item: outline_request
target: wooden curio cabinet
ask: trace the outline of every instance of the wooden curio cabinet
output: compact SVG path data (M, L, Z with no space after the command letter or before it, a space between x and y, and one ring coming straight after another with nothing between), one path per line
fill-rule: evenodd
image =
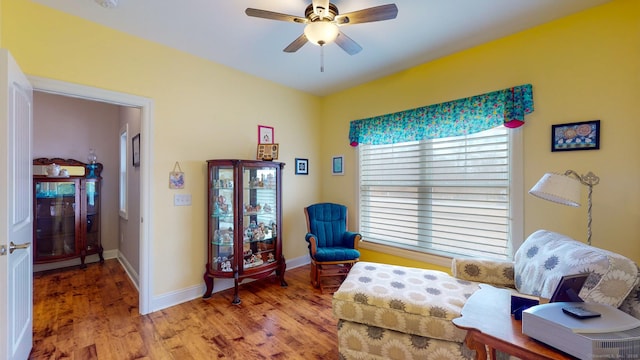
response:
M233 304L239 304L238 285L245 278L259 279L269 276L275 271L283 287L287 286L284 277L286 266L282 251L281 225L282 221L281 194L281 175L284 164L276 162L251 160L208 160L208 217L207 262L204 277L206 288L203 298L211 297L215 278L233 278L235 282L235 293Z
M86 255L99 254L100 262L104 261L100 235L100 188L102 163L86 164L76 160L56 158L52 159L44 158L34 159L34 177L33 181L34 195L34 223L33 227L34 251L34 263L39 264L67 260L79 257L81 261L81 268L86 267L85 262ZM47 169L52 163L65 170L61 175L47 175Z

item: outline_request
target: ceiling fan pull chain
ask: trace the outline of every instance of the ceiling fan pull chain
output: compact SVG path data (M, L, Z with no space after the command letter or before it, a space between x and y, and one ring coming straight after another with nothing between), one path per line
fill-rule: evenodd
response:
M322 72L324 72L324 44L320 44L320 55L321 59L320 70Z

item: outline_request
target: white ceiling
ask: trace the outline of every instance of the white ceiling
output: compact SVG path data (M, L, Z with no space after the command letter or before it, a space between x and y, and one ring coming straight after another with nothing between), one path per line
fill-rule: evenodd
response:
M302 33L305 25L245 16L246 7L262 9L304 17L304 11L310 0L119 0L119 6L111 9L102 8L92 0L32 0L38 3L153 41L193 54L247 73L316 95L325 95L418 65L440 57L550 21L613 0L337 0L331 1L344 13L394 2L398 8L398 17L392 20L343 26L341 30L364 48L360 53L350 56L335 44L326 45L324 55L325 72L320 73L320 48L309 43L293 54L281 51Z

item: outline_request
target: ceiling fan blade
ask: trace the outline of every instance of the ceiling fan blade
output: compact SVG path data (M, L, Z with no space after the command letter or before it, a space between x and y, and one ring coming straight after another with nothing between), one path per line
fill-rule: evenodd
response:
M286 52L291 53L295 52L305 45L308 41L304 33L297 38L282 51Z
M275 20L283 21L301 23L305 23L309 21L305 18L303 18L296 16L285 14L264 10L251 8L247 8L245 11L246 15L261 18Z
M398 11L396 4L389 4L360 10L348 13L337 15L335 18L335 23L339 25L345 25L379 21L387 20L396 18Z
M348 36L341 31L335 41L335 43L339 46L346 52L350 55L354 55L358 53L362 50L362 47Z

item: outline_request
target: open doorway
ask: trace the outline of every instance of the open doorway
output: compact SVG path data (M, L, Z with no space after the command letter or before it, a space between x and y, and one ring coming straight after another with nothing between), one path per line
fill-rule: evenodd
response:
M147 215L150 208L150 181L151 165L149 160L152 139L144 134L150 134L152 107L152 101L142 97L74 84L36 77L28 77L35 91L39 92L115 105L123 109L124 117L137 115L139 118L136 134L141 134L141 138L145 140L140 143L140 165L137 169L136 174L139 180L139 192L135 198L129 197L129 201L140 207L136 217L129 217L126 223L131 223L129 229L123 229L120 225L116 235L116 241L121 242L122 230L131 231L138 231L138 259L134 259L138 268L137 279L139 294L139 307L141 315L151 312L150 286L151 258L147 255L151 253L149 238L151 226L151 220ZM133 260L129 259L121 262L128 271L134 269ZM118 132L116 131L113 137L113 142L117 149L118 139ZM117 206L114 215L118 217ZM120 127L119 122L115 128ZM116 193L113 198L118 198Z
M92 215L87 215L87 229L96 228L95 241L99 238L106 259L118 257L137 289L139 282L139 197L140 181L139 168L130 161L133 135L140 133L140 109L136 108L39 91L33 91L33 143L32 150L33 158L60 158L54 162L59 165L65 160L75 160L86 163L95 161L101 165L98 199L97 219L89 220ZM50 253L54 250L50 239L46 238L43 243L44 254L40 257L34 254L35 259L34 272L78 265L78 254L72 237L65 247L71 259L52 261ZM128 194L133 201L123 197L126 202L124 206L128 211L122 213L118 194ZM124 127L128 129L125 141L115 141L120 135L118 130ZM86 261L90 263L99 261L98 254L88 255ZM60 256L64 257L62 246L58 246Z

